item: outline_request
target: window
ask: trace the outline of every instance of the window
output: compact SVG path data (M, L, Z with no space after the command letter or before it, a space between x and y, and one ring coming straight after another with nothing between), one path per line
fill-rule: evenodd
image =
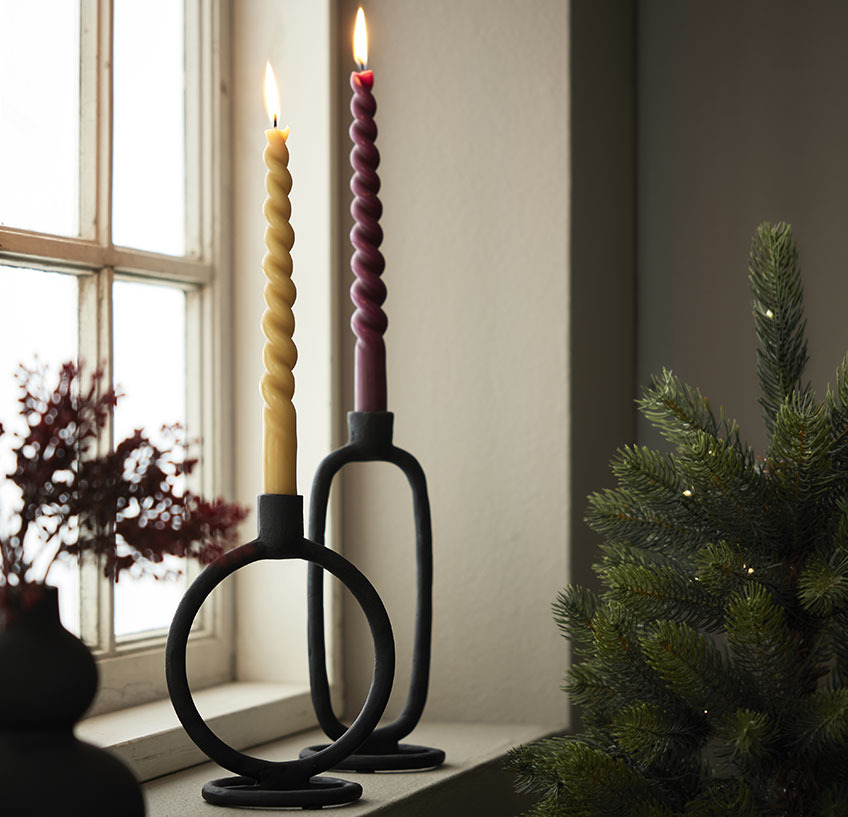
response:
M223 125L218 41L220 10L214 0L42 0L38 3L0 0L0 422L14 426L17 402L11 379L17 363L38 360L54 370L63 360L79 358L90 370L96 362L126 394L115 412L111 432L117 441L140 425L152 433L164 423L181 422L191 439L202 439L196 489L216 494L229 492L224 465L229 446L224 422L230 299L221 296L228 283L226 234L222 225ZM101 712L165 696L162 654L167 627L187 580L163 581L130 577L113 587L94 565L64 565L50 577L59 586L64 625L81 635L100 659L102 692L96 710ZM198 686L231 678L230 630L225 592L205 607L190 649ZM14 486L0 484L0 505L7 509L14 500ZM0 451L0 472L8 472L8 451Z

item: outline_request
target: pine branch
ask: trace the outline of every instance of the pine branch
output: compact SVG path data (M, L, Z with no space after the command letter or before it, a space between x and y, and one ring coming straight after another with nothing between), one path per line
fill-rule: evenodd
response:
M634 804L641 804L643 809L662 809L663 804L642 773L622 758L615 757L581 740L567 737L550 739L536 744L531 754L526 747L510 752L509 767L518 773L521 790L538 791L541 786L548 808L556 804L556 809L547 813L572 817L630 817L635 813Z
M800 681L797 674L797 663L800 650L798 640L787 625L783 607L777 605L768 590L758 583L751 583L745 589L731 597L726 609L726 635L736 665L748 673L757 685L761 708L774 712L782 708L788 697L801 694Z
M599 548L602 554L600 563L592 567L599 576L608 566L634 564L648 567L666 567L684 573L694 573L694 563L689 552L678 553L671 555L654 550L614 541L600 543Z
M805 335L806 322L803 316L803 297L797 251L791 229L786 223L774 225L764 224L758 227L751 247L749 266L749 281L754 298L753 311L759 347L757 351L757 368L762 394L760 401L766 426L769 431L773 429L780 406L794 391L807 392L808 386L802 388L801 379L808 359Z
M749 788L744 781L736 780L716 780L710 782L698 797L687 803L683 811L684 817L739 817L757 817L757 812L754 800Z
M717 542L710 542L699 549L694 558L696 580L704 584L712 595L725 598L747 586L752 582L757 581L773 590L770 579L774 571L769 565L762 566L755 554L737 544L732 544L724 540Z
M705 718L695 718L690 710L680 709L672 711L658 705L641 702L620 709L613 715L611 732L620 747L642 767L655 767L661 774L678 776L685 771L691 774L696 773L699 765L701 747L706 740L707 732Z
M826 633L830 640L829 643L833 656L832 680L835 687L848 687L848 612L843 611L832 616L826 625Z
M752 776L760 776L771 767L775 760L775 738L776 724L767 713L746 708L740 708L727 714L717 725L716 736L718 743L716 750L717 754L728 762L736 765L739 770Z
M629 695L623 694L620 687L613 685L602 664L589 660L572 666L569 670L563 690L567 692L571 701L576 705L584 708L583 716L584 722L593 722L598 725L607 724L613 712L630 699Z
M708 636L697 632L687 625L673 621L659 621L640 640L647 662L664 680L670 689L694 709L703 711L715 717L729 710L739 699L742 683L722 656L715 644Z
M636 619L648 621L673 618L697 628L716 631L722 627L722 607L706 588L694 579L669 566L631 564L610 565L600 573L605 584L610 588L609 598L622 603Z
M593 618L600 604L600 599L591 590L570 584L558 597L553 606L554 619L564 636L575 643L576 647L584 650L592 645L594 641L593 626Z
M833 510L835 500L833 496L834 476L830 454L830 424L825 405L816 403L810 394L793 394L786 398L779 408L775 421L768 456L768 474L776 496L770 514L781 522L781 526L789 535L783 537L785 552L789 554L808 549L810 539L817 532L827 527L825 521Z
M844 817L845 811L845 803L848 802L848 783L841 781L824 786L821 786L816 799L814 814L818 817Z
M844 749L848 736L848 689L821 689L803 699L798 708L795 726L798 748L810 755L820 755L834 749Z
M738 445L733 445L696 430L680 447L678 460L682 478L688 483L687 498L697 506L701 515L709 521L708 533L713 541L720 538L746 542L751 547L765 549L775 533L773 520L768 511L771 489L751 451Z
M643 700L671 706L677 704L677 699L666 687L657 671L649 665L634 622L622 604L608 601L597 612L594 621L595 653L593 663L612 680L612 685L631 700Z
M645 390L642 397L637 404L643 416L657 428L664 437L674 444L685 442L693 431L701 431L717 438L722 424L715 416L709 402L697 389L684 384L668 369L663 369L662 375L653 377L651 387Z
M828 558L815 554L808 559L798 579L799 600L806 611L815 616L826 618L844 610L848 602L848 549L843 547L836 551Z
M617 451L610 464L613 474L621 484L626 484L629 490L644 503L656 508L661 507L678 508L684 488L682 484L675 459L667 453L653 451L647 447L625 446Z
M687 551L711 538L684 507L685 498L681 492L679 507L675 510L667 507L664 512L658 511L628 490L618 489L608 489L589 496L589 507L585 520L594 531L610 539L673 556Z
M560 749L567 738L550 738L531 744L510 749L507 766L516 773L516 788L518 792L537 793L546 798L555 799L560 785L559 777L556 765L556 759Z
M841 454L840 459L848 453L848 353L846 353L836 371L834 387L828 385L825 400L830 416L833 441L832 450Z

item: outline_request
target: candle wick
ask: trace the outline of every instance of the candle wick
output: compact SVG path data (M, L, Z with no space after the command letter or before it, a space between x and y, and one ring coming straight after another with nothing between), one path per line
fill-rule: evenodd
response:
M277 127L277 116L278 115L274 114L273 119L273 126L275 130Z
M360 62L357 62L357 64L359 72L363 72L365 69L365 64Z

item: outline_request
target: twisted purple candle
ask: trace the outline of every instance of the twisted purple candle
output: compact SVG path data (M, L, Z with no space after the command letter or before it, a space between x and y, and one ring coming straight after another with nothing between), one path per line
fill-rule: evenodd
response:
M350 323L356 338L354 365L355 394L353 407L357 411L387 411L385 332L389 320L381 307L386 297L386 288L381 278L385 263L379 248L382 238L382 230L379 224L382 208L378 195L380 183L376 170L379 164L379 153L374 143L378 132L373 118L377 105L371 92L373 85L373 70L351 73L351 86L354 92L351 107L354 119L349 131L354 145L349 158L354 171L351 183L354 198L351 208L355 223L350 235L355 251L350 262L356 278L351 288L351 298L356 308Z

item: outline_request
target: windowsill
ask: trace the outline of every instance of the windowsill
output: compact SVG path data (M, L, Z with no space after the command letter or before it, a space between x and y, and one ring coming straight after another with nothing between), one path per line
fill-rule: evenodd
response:
M281 731L294 732L313 727L316 723L308 686L301 684L253 682L235 682L199 691L193 695L197 707L215 733L232 746L238 749L279 738ZM84 719L76 727L76 734L81 739L110 749L132 769L140 781L144 781L201 763L207 758L187 737L168 699Z
M374 774L359 774L333 771L326 774L360 782L364 790L361 800L343 808L346 817L455 817L466 817L470 814L484 814L488 817L511 817L529 808L533 801L513 792L513 775L504 770L504 760L509 748L549 735L552 729L533 725L487 725L464 723L425 723L418 726L405 742L436 747L446 750L446 763L437 769L421 772ZM215 814L232 814L234 810L213 806L203 801L200 791L205 782L229 774L214 763L208 763L148 782L144 787L148 817L209 817ZM320 731L313 730L259 746L250 753L272 760L288 760L296 758L302 747L327 740ZM249 809L252 815L279 814L279 809Z

